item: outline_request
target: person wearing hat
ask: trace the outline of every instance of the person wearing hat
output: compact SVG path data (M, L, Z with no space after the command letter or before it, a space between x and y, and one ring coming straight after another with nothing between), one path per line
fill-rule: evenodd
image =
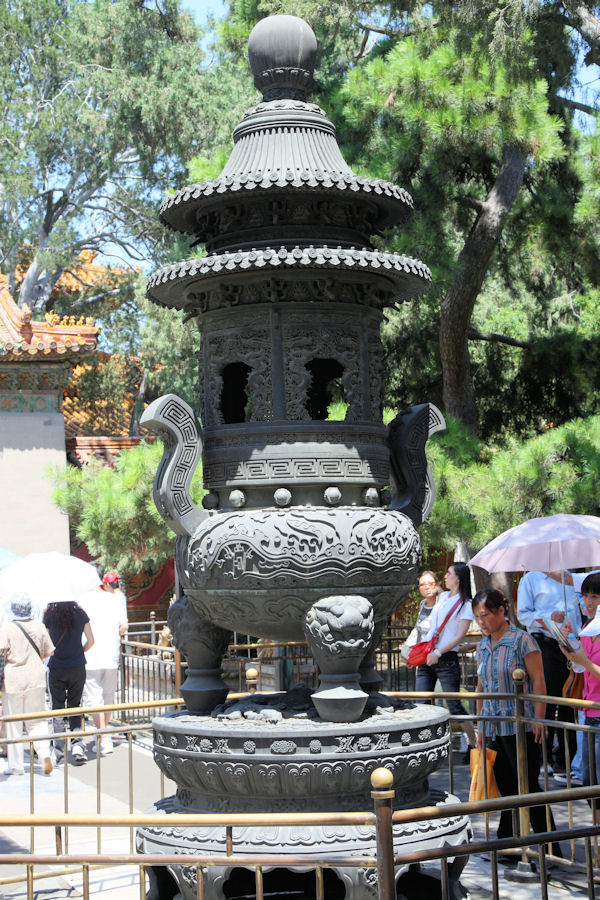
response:
M577 664L585 669L584 676L583 699L600 703L600 573L595 572L587 575L582 584L581 589L584 604L590 621L580 632L581 648L570 654L563 648L563 652L571 662ZM600 709L585 709L585 724L596 729L592 742L594 748L595 768L595 783L600 783ZM588 737L584 735L582 750L583 785L592 784L591 778L590 751ZM566 635L571 627L571 623L567 622L563 630Z
M115 571L104 574L99 570L102 584L83 595L79 600L79 604L88 616L95 643L86 654L86 672L85 699L88 706L113 705L117 686L118 670L120 659L120 638L127 630L128 626L125 595L119 590L119 576ZM110 712L93 713L95 727L102 730L108 727L111 716ZM105 755L113 752L113 743L110 735L106 734L101 737L100 752Z
M44 711L45 705L46 672L43 661L53 655L54 646L46 627L38 620L32 618L32 605L29 597L22 595L13 599L10 611L10 620L0 627L0 651L5 656L4 685L2 700L4 715L16 715ZM48 733L49 723L42 719L24 721L26 732L34 741L34 749L43 767L44 774L49 775L53 769L50 752L49 738L35 740L35 736ZM24 741L8 744L8 765L7 774L24 775ZM6 725L8 740L17 740L23 736L23 721L8 721Z

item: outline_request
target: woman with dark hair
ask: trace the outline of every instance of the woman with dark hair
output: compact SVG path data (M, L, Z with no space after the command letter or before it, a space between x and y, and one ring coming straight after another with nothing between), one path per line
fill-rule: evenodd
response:
M456 649L464 639L473 619L471 603L470 570L465 562L454 562L449 567L444 579L447 590L440 595L429 617L429 630L422 640L433 640L437 633L437 642L435 648L428 656L425 664L418 667L415 687L417 691L433 691L437 680L439 680L443 691L455 693L460 690L460 666ZM467 711L459 699L448 699L447 704L451 714L467 716ZM466 735L470 747L475 747L475 731L472 722L464 721L461 726Z
M49 688L53 709L79 708L86 679L86 662L84 654L94 645L94 639L87 613L74 601L50 603L46 608L43 620L50 634L55 647L55 652L49 663ZM71 752L74 763L80 765L86 762L86 755L81 739L74 739L71 743ZM81 715L68 716L69 727L71 731L79 731L82 727ZM58 763L64 754L64 742L55 740L54 745L55 759ZM53 721L55 730L67 731L67 717ZM82 644L82 635L86 637Z
M506 693L514 695L513 673L517 668L526 671L525 693L544 695L546 690L541 653L535 640L526 632L514 626L508 619L508 601L499 590L485 589L478 592L472 602L474 617L483 635L477 650L478 676L477 691L493 695L477 702L478 715L494 717L494 721L480 722L477 737L477 748L482 748L482 735L486 734L486 746L496 751L494 773L499 793L503 796L519 795L515 716L516 700L502 698L494 695ZM526 723L526 737L528 792L539 792L540 753L539 748L543 735L543 725ZM545 806L530 807L531 826L535 832L547 831ZM513 836L513 823L511 810L501 811L497 838ZM541 720L545 718L545 703L526 704L526 717ZM553 845L552 852L561 856L559 845ZM551 816L551 831L555 827Z
M572 664L577 664L584 669L584 683L582 699L591 701L600 702L600 573L594 571L585 577L581 586L583 601L589 621L579 634L582 647L569 654L562 646L562 651ZM583 734L582 749L582 763L583 785L600 784L600 709L586 708L583 723L596 729L591 738L592 757L590 754L590 745L587 734ZM596 803L594 811L594 821L600 824L600 809ZM568 621L563 628L563 633L568 637L573 625Z

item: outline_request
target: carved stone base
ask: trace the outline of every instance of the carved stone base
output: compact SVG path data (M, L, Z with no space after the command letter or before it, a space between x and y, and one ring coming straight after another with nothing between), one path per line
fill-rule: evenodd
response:
M138 852L148 854L195 854L206 856L226 854L225 827L185 828L169 825L169 813L235 813L373 811L370 777L373 770L383 765L393 773L396 808L411 808L431 803L442 804L455 799L429 790L428 777L447 757L449 749L448 712L440 707L384 708L353 723L325 722L316 718L309 698L297 690L286 695L255 695L225 704L210 716L195 716L184 712L154 719L154 758L161 770L179 786L175 795L158 802L151 811L164 814L164 826L140 828L137 833ZM373 826L297 826L234 827L234 852L264 857L266 873L273 856L308 854L317 866L322 859L340 857L340 865L332 867L345 887L345 900L376 900L376 873L368 868L343 867L342 857L375 855L375 836ZM461 844L470 839L470 826L465 816L447 818L399 826L393 830L396 852ZM197 896L196 867L158 866L152 873L148 900L191 900ZM204 892L205 900L225 900L224 886L236 865L206 868ZM295 700L287 707L280 702L285 697ZM398 867L397 878L409 867ZM311 865L297 871L312 871Z
M375 869L364 867L346 867L341 863L344 856L376 856L375 830L369 826L325 826L295 826L234 829L234 852L267 858L276 855L310 855L316 867L321 859L333 860L332 868L345 887L345 900L377 900L377 878ZM137 834L137 852L149 854L171 854L226 855L225 828L188 829L168 826L168 800L157 803L151 811L164 813L166 821L163 828L140 828ZM394 826L394 850L399 853L457 845L469 841L472 835L467 816L450 816L444 819ZM151 888L146 900L164 900L177 896L184 900L197 900L196 866L169 866L157 868L151 875ZM225 900L224 888L236 864L207 867L204 871L204 900ZM457 801L455 797L445 794L432 794L429 800L437 805ZM408 863L396 867L396 881L410 868ZM457 883L463 864L449 872ZM292 872L307 872L309 868L290 867ZM458 886L452 885L452 897L459 897ZM267 874L273 867L265 864L262 871ZM288 876L288 889L293 890L293 880ZM173 885L177 886L179 894L172 894ZM340 865L335 865L335 857L340 857Z

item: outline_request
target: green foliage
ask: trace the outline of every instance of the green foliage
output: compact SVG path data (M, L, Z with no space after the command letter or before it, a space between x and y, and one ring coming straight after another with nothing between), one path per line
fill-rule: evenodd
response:
M140 359L128 356L99 354L92 356L74 369L74 381L67 386L64 397L64 408L68 413L68 418L77 424L77 434L81 436L92 435L114 435L127 434L131 432L133 407L132 398L136 394L142 375Z
M218 95L203 68L198 31L189 14L182 14L178 0L167 0L156 7L132 0L8 0L0 6L0 40L3 50L0 66L0 96L4 113L0 127L0 181L3 187L0 208L0 244L3 269L20 298L35 310L43 310L61 273L67 269L83 248L103 252L130 263L147 258L162 259L169 244L156 218L156 192L181 179L185 159L209 143L221 118ZM16 268L20 249L28 244L32 249L31 263L25 271Z
M600 415L578 419L522 442L510 437L503 447L484 445L450 419L446 433L436 435L428 442L427 451L436 482L437 495L430 519L422 529L423 543L431 546L452 548L459 539L478 550L499 533L530 518L563 512L596 515L600 514L600 499L597 488L600 471Z
M190 404L200 418L198 384L198 360L196 354L200 348L200 336L195 322L184 323L182 312L160 307L140 297L138 302L141 318L141 352L147 374L146 401L150 402L163 394L174 393Z
M159 516L152 495L152 484L162 456L162 444L141 442L137 447L121 452L113 467L93 461L80 469L53 470L53 501L68 515L78 537L86 543L93 556L99 559L104 567L118 570L124 574L132 574L149 565L157 569L173 555L174 535ZM192 481L191 493L194 500L199 503L203 495L201 464Z

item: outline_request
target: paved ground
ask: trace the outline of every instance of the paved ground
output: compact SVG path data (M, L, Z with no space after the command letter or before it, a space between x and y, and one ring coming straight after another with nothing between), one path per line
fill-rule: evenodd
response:
M69 809L65 809L65 767L58 768L49 778L36 771L34 777L34 812L44 814L63 812L126 814L130 809L129 795L131 790L133 811L142 812L161 794L160 774L148 748L133 744L131 775L126 744L117 746L113 755L101 759L100 791L96 789L97 759L90 751L88 764L80 767L67 766ZM137 867L122 867L90 872L90 895L95 898L101 894L108 900L132 900L140 897ZM92 828L72 828L68 837L68 852L130 852L131 842L122 829L106 829L99 849L97 831ZM4 774L5 760L0 760L0 809L15 814L30 813L29 776L8 776ZM82 876L77 874L36 881L35 900L63 900L83 897ZM486 900L492 896L490 862L472 855L461 879L473 900ZM561 870L554 871L549 890L549 900L564 900L568 897L581 898L589 896L586 880L583 874ZM500 895L504 900L537 900L542 896L539 883L523 885L507 881L502 877L505 870L501 866ZM0 853L30 853L30 831L25 828L0 831ZM34 852L55 854L56 838L53 827L36 830ZM461 798L467 798L470 777L467 766L458 764L455 768L454 793ZM22 883L0 887L0 900L26 900L26 888ZM573 805L573 820L577 825L591 824L590 808L582 801ZM557 828L568 827L567 812L554 806ZM446 769L435 776L435 786L448 786L448 773ZM485 839L483 822L474 822L475 839ZM15 875L15 866L0 866L0 878ZM498 818L490 816L490 834L494 836ZM174 785L165 782L165 794L173 793ZM422 900L435 900L434 894L428 893ZM600 887L595 891L600 899ZM551 782L549 787L559 787Z

